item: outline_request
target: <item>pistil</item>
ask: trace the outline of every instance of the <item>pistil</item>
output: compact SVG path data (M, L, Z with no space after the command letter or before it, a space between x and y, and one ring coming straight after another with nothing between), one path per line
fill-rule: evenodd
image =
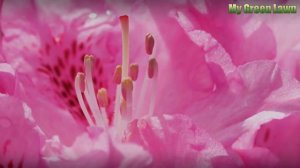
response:
M129 37L128 39L129 33L129 21L128 16L124 15L119 17L121 23L122 31L122 80L128 76L128 72L129 58Z
M122 71L122 75L121 82L122 80L121 88L118 83L116 96L115 116L116 114L115 122L118 123L125 123L125 124L131 120L132 112L132 98L133 86L131 77L127 76L129 75L129 21L128 16L124 15L119 17L122 29L122 68L121 73ZM137 76L137 70L136 68L132 75ZM123 130L123 128L124 124L121 124L119 130ZM127 107L123 110L121 112L121 109L123 109L123 105ZM121 92L122 94L119 93Z

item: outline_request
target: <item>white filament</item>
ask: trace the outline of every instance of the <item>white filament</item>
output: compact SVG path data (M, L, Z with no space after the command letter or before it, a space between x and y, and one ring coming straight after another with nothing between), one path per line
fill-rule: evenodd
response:
M75 82L75 90L77 98L79 102L79 104L83 112L86 119L87 119L88 123L90 126L94 126L94 124L89 114L84 102L81 91L80 86L80 82L81 82L79 77L77 76L76 75Z

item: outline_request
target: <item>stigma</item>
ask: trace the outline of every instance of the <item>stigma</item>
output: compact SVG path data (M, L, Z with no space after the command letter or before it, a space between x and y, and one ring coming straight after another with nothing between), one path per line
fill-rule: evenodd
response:
M145 36L145 54L148 58L147 71L143 77L139 76L139 65L136 63L130 63L129 54L129 17L125 15L119 17L122 31L122 61L121 65L116 65L114 73L113 72L112 82L116 84L116 92L114 103L113 118L111 122L110 122L107 114L109 95L106 88L97 88L97 94L95 91L92 74L93 70L93 64L96 58L92 55L85 55L84 60L84 72L78 72L75 78L75 91L81 109L87 121L89 126L101 127L105 129L113 126L118 130L122 131L128 123L135 119L135 114L145 110L143 106L146 102L149 104L146 114L151 116L154 112L156 88L158 69L158 63L153 53L154 45L154 38L150 33ZM136 91L135 83L138 78L143 78L141 90ZM146 91L150 86L151 92L149 101L145 102ZM134 99L133 92L139 93L139 99Z

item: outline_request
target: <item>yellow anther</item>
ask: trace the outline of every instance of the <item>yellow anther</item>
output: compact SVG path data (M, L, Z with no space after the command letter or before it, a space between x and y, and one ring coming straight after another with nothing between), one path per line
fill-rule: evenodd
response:
M98 90L97 96L99 103L101 107L107 107L108 105L108 97L107 90L104 88L102 88Z
M94 56L92 55L85 55L84 60L84 65L87 66L92 66L94 61Z
M84 92L85 90L85 77L84 73L80 72L78 72L76 76L77 80L78 78L79 83L79 87L81 92Z
M126 100L129 98L131 98L133 89L133 82L131 78L129 77L125 78L122 82L121 86L122 94L123 98Z

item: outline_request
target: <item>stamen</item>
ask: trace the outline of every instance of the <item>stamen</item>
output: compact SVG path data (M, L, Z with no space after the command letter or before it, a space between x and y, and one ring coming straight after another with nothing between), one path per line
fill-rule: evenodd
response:
M97 97L99 101L100 106L100 110L104 117L105 123L108 123L108 119L106 109L108 106L108 97L107 90L104 88L102 88L98 90Z
M121 84L122 88L122 95L125 100L129 100L127 99L131 98L133 89L133 83L131 78L129 77L127 78L122 81L122 86Z
M129 64L129 21L128 16L124 15L119 17L122 29L122 65L116 66L113 76L113 81L117 86L116 97L115 101L113 125L116 127L118 135L122 136L126 128L126 126L132 119L132 113L142 111L144 105L145 97L146 95L150 94L149 109L147 115L152 115L154 111L155 96L158 71L158 63L154 56L152 56L155 42L153 37L151 34L147 34L145 38L145 48L146 52L150 57L148 63L147 75L144 76L141 92L137 109L133 108L133 103L134 81L138 79L139 67L137 64ZM89 124L92 125L102 126L106 129L108 125L108 120L106 111L108 106L108 94L106 89L104 88L99 89L96 96L93 83L92 74L92 70L94 59L93 55L86 55L84 60L85 74L81 73L78 73L75 79L75 88L79 103ZM92 120L83 99L82 92L83 92L87 101L87 104L95 119L95 124ZM147 91L150 86L149 92Z
M136 81L138 76L139 68L137 64L131 64L130 67L130 76L133 81Z
M120 65L118 65L115 70L114 77L113 76L114 80L114 81L117 85L116 92L115 101L114 110L113 125L114 125L119 129L117 130L121 130L121 126L120 124L122 121L120 111L121 92L121 81L122 75L121 77L122 71L122 69Z
M151 116L152 116L154 112L155 102L156 92L157 82L158 68L158 64L155 58L154 57L150 59L148 63L148 77L153 80L152 81L150 100L149 111L148 115Z
M97 97L99 101L100 107L105 107L105 109L108 105L108 99L107 90L104 88L102 88L98 90Z
M116 125L118 128L117 124L118 126L119 122L121 122L120 108L121 94L121 85L119 84L118 83L117 88L116 94L115 98L116 96L115 101L114 112L113 125Z
M84 63L85 67L90 67L92 69L94 58L92 55L85 55L84 59Z
M153 89L154 85L152 81L151 83L149 79L150 79L156 76L158 69L158 65L156 60L153 55L148 62L148 75L144 77L143 84L142 83L141 93L139 97L139 101L137 105L137 112L141 112L143 106L144 106L147 89L149 84ZM145 40L145 46L146 52L148 55L152 55L154 46L154 39L153 37L150 33L146 35ZM155 90L151 90L151 96L154 94ZM150 107L151 105L151 104L152 100L150 103Z
M86 107L82 96L82 92L84 92L85 88L85 77L83 73L81 72L77 73L77 74L75 78L75 90L78 101L81 108L87 121L90 126L94 126L94 124L90 116Z
M94 89L94 87L92 79L92 69L93 61L94 59L92 55L86 55L84 60L86 79L86 88L84 93L91 110L95 119L96 123L96 125L101 126L106 128L108 124L106 121L107 121L106 113L100 112L100 110L97 101Z
M127 103L123 98L120 103L120 104L117 115L113 117L117 117L116 118L115 122L116 121L115 125L117 130L117 133L119 137L122 137L125 129L127 126L127 124L131 116L130 115L128 112L128 108Z
M127 15L124 15L119 17L121 23L122 29L122 79L123 79L128 76L128 72L129 58L129 37L128 39L129 33L129 19Z
M146 52L148 55L152 55L153 50L154 46L154 38L153 37L150 33L146 35L145 40L145 46Z
M121 83L122 73L122 69L121 65L117 65L114 72L113 77L113 79L114 83L119 84Z
M154 57L150 59L148 63L148 76L151 82L150 83L151 90L150 95L149 110L149 114L148 112L147 116L152 116L154 112L155 102L156 92L157 82L158 68L158 64L155 58ZM146 81L147 83L147 80L143 80ZM141 89L144 89L144 85L143 88Z
M158 64L155 58L154 57L150 59L148 63L148 77L145 76L142 87L140 96L137 110L140 111L141 111L142 107L144 104L144 102L148 85L151 85L148 87L151 87L150 91L149 113L148 111L147 117L148 116L152 116L152 115L154 112L155 102L156 92L157 82L158 68Z
M78 72L76 77L78 78L80 91L83 93L85 90L85 78L84 73L80 72Z
M120 84L121 84L122 73L122 69L121 65L117 65L115 70L113 78L115 84L116 82L117 86L115 100L114 110L113 125L114 125L119 128L117 129L120 130L121 130L121 126L120 123L122 122L121 118L120 109L121 93L121 88Z
M130 121L132 116L132 100L133 86L133 82L131 78L129 77L123 80L121 85L122 89L122 94L123 100L122 98L121 107L119 108L123 109L122 106L124 106L124 102L125 104L126 110L122 112L122 109L121 111L121 115L126 121Z
M148 77L151 78L152 78L157 75L158 69L158 64L155 58L151 58L148 63Z
M139 70L139 66L136 64L131 64L130 67L130 76L133 81L136 81L138 77ZM134 114L136 109L135 107L135 103L137 103L133 101L134 97L133 97L135 94L136 90L134 89L132 92L132 103L131 101L132 109L132 114Z

